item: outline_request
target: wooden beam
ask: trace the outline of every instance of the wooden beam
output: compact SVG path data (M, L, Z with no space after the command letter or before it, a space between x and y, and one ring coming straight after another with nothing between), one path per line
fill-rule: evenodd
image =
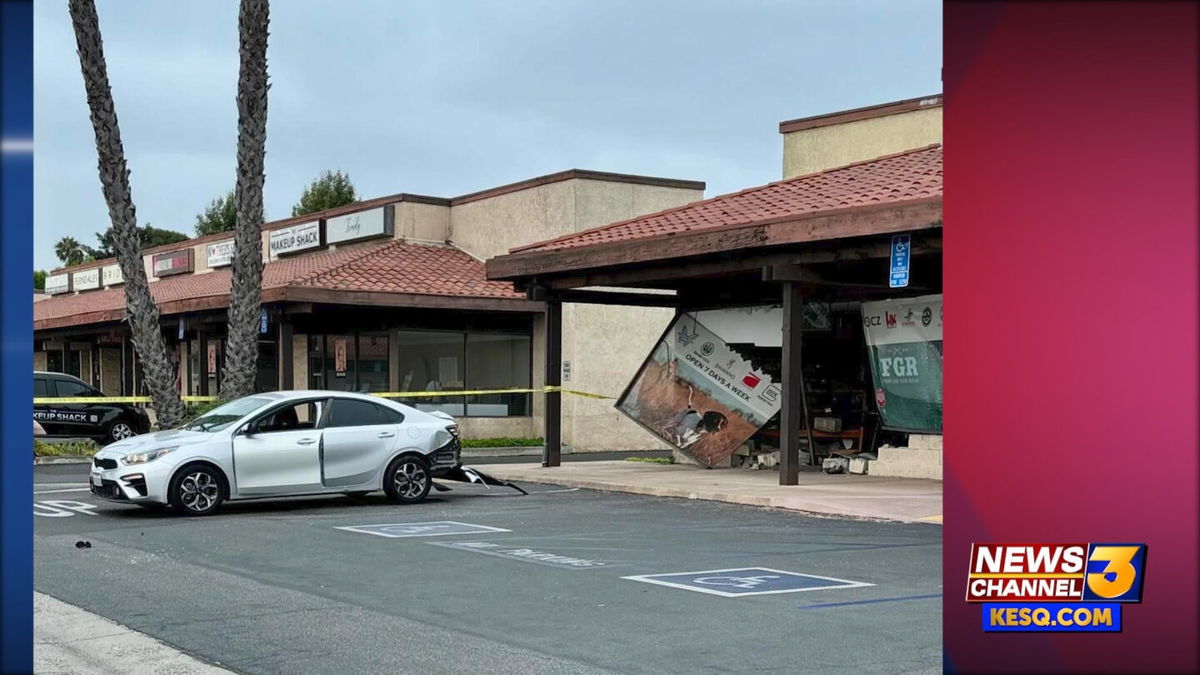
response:
M802 433L807 433L809 460L811 464L814 450L808 413L808 407L802 368L802 333L803 298L799 282L788 281L783 283L783 311L782 396L780 426L780 472L779 481L781 485L797 485L799 468L799 440Z
M290 287L286 289L284 300L291 302L307 302L325 304L400 307L508 312L537 313L543 311L543 304L519 299L413 294L387 292L343 291L326 289Z
M557 294L562 302L630 306L661 307L676 307L679 300L675 294L657 294L620 292L569 290Z
M851 243L838 241L836 246L831 246L832 242L805 247L801 250L775 251L760 253L748 251L720 254L719 258L708 257L689 260L674 259L624 268L590 270L582 274L546 278L540 281L550 289L567 289L591 286L647 286L670 287L673 281L759 270L769 266L807 264L821 264L887 258L890 254L890 240L867 241L857 240ZM912 243L912 256L920 256L942 252L942 236L931 232L924 235L915 232Z
M522 252L495 257L486 262L487 278L494 280L512 280L522 277L565 273L602 267L766 247L939 228L942 221L941 197L880 206L847 208L797 216L786 216L728 226L709 228L620 242L551 250Z
M555 298L548 298L545 304L545 361L544 382L545 386L560 386L562 369L562 303ZM543 467L560 467L561 457L561 392L546 392L544 399L544 432Z

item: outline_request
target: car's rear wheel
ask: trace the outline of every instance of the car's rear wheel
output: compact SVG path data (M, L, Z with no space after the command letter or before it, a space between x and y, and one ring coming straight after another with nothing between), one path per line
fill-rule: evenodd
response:
M217 471L211 467L203 464L195 464L184 467L176 473L169 487L169 501L174 510L187 516L201 516L213 514L225 498L225 488L221 477Z
M136 435L136 432L130 423L122 419L118 419L107 428L106 435L107 442L116 442Z
M431 476L428 463L424 458L413 455L406 455L397 458L390 463L384 477L384 490L391 499L403 503L416 503L424 500L430 491L431 483Z

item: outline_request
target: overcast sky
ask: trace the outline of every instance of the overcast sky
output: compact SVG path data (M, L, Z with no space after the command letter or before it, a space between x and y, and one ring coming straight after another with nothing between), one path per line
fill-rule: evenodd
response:
M451 197L571 167L708 181L707 197L778 179L782 167L778 121L941 92L941 2L934 0L540 0L345 0L275 0L271 6L270 81L265 195L267 220L288 217L304 186L326 168L347 171L362 198L405 192ZM237 1L97 0L98 11L139 221L192 234L196 213L234 185L236 137ZM66 0L36 0L35 13L35 268L56 268L53 243L68 234L89 245L109 223L96 172L96 155Z

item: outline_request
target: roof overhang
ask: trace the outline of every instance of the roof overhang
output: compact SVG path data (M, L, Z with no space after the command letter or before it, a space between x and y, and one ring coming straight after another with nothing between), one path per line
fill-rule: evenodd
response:
M940 196L876 206L863 206L771 218L762 220L617 242L567 248L527 251L494 257L486 262L487 279L492 280L526 281L541 277L577 274L605 268L667 261L679 258L742 251L749 253L772 247L938 228L942 227L942 200Z

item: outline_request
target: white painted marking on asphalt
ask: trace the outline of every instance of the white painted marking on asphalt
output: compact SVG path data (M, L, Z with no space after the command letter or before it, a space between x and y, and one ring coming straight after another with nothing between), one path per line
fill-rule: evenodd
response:
M354 526L335 526L334 529L367 534L389 538L436 536L470 534L489 532L512 532L507 529L450 521L433 521L435 522L381 524Z
M36 491L32 494L48 494L72 492L90 492L90 487L82 487L80 488L76 488L60 489Z
M98 515L94 512L96 505L70 500L46 500L33 503L34 515L46 517L69 517L81 513L93 516Z
M575 487L577 488L570 488L550 490L536 491L532 494L558 493L579 491L581 488Z
M620 578L730 598L750 596L825 590L870 587L876 584L786 571L762 567L753 568L736 568L680 573L672 573L626 576ZM778 589L756 591L752 589L765 584L771 586L777 580L782 580L785 584L789 578L794 580L813 579L831 582L827 585L804 587L790 587ZM701 586L722 586L741 589L741 592L727 592ZM738 572L767 572L772 574L744 575L738 576L730 574ZM668 581L662 577L680 577L680 582Z

